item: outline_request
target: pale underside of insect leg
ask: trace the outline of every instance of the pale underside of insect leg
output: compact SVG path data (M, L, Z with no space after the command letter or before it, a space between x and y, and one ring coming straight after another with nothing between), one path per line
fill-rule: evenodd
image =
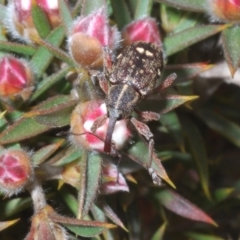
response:
M177 77L176 73L173 73L171 74L163 81L161 85L154 89L153 92L155 92L155 93L159 91L165 90L166 89L172 85L174 81Z
M141 118L141 120L145 122L152 121L156 121L160 119L160 114L150 111L141 111L135 110Z

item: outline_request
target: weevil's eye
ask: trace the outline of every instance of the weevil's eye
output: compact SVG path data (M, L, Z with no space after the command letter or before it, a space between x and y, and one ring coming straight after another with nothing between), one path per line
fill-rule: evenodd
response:
M117 119L118 120L122 120L123 119L123 115L121 114L120 113Z
M119 109L117 109L114 107L109 107L108 109L107 116L110 118L118 120L116 121L123 119L125 117L123 111Z

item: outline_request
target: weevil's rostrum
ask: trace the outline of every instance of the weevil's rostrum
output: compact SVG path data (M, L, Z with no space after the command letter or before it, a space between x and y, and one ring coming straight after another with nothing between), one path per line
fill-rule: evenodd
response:
M141 96L148 95L154 88L159 77L160 77L163 66L163 58L161 48L153 44L144 42L135 42L129 46L124 49L122 53L118 55L116 63L113 68L112 72L110 76L110 82L114 84L119 83L126 84L132 86Z

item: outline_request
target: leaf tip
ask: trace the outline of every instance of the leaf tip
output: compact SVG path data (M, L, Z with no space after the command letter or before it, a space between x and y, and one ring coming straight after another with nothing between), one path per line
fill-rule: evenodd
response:
M228 67L232 78L234 78L234 76L237 70L238 70L238 66L235 66L235 68L232 64L228 64Z
M176 187L174 183L172 182L168 176L167 176L163 178L165 182L166 181L173 189L176 189Z
M1 112L0 115L0 119L3 118L7 111L6 109L5 111Z

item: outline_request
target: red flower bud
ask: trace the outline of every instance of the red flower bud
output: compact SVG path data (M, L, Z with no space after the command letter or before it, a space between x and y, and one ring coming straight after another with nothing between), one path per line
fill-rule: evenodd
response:
M240 1L238 0L210 0L208 1L210 8L207 9L209 9L209 12L214 21L215 20L226 22L239 22L240 20Z
M161 41L160 34L156 20L153 18L147 17L134 21L126 26L122 32L122 34L124 41L125 45L128 45L134 42L139 41L151 42L157 45L161 45Z
M106 105L101 101L89 101L84 103L79 104L75 109L72 114L71 121L70 126L71 124L71 133L70 140L78 146L80 145L86 149L91 150L103 151L105 135L106 135L108 124L108 118L105 123L105 124L97 129L95 135L85 132L91 132L91 128L95 120L99 117L107 113L106 109ZM124 144L129 137L130 133L127 127L126 119L124 119L117 122L114 129L113 136L112 140L114 141L116 149L120 149Z
M119 38L119 33L115 27L110 27L108 21L106 9L103 7L87 16L81 16L76 19L70 32L68 43L70 53L75 61L81 65L86 67L93 68L97 68L102 67L103 62L102 55L102 47L107 45L110 49L114 49L118 46Z
M32 40L33 39L38 37L38 34L33 23L33 20L31 14L32 5L32 1L30 0L13 0L13 2L9 4L8 9L7 24L6 22L7 27L12 35L15 37L28 42ZM50 24L54 27L58 26L60 24L61 20L59 15L58 2L57 0L35 0L36 4L42 9L48 18Z
M26 185L31 179L33 173L30 159L28 154L25 152L21 150L5 150L0 156L0 190L7 195L12 196L10 195L16 194L23 190L23 189Z
M9 55L4 57L0 60L0 96L5 97L14 96L12 95L20 94L24 91L25 91L29 88L34 89L30 86L32 86L33 80L33 75L26 61L22 60L23 59L18 59L12 56Z

